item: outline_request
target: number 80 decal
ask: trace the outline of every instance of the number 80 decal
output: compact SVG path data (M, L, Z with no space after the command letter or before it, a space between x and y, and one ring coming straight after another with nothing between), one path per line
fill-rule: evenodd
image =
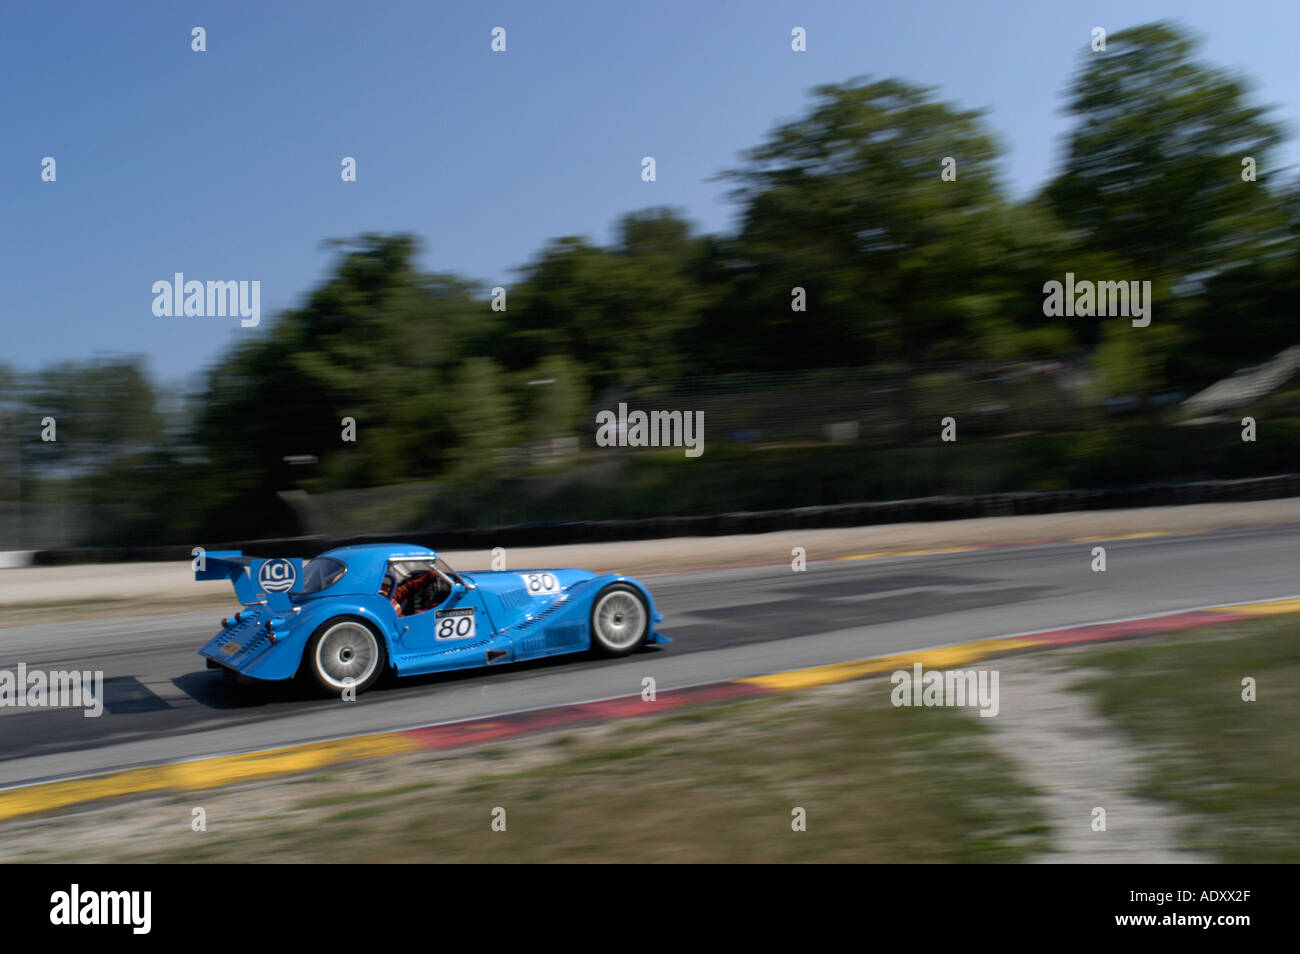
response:
M561 589L557 579L551 572L532 572L521 575L530 596L547 595L558 593Z
M436 611L436 639L440 640L451 639L472 638L476 633L476 621L474 608L467 607L447 610Z

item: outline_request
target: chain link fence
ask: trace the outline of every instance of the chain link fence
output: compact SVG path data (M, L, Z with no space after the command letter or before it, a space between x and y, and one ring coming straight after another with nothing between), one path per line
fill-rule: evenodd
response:
M615 410L621 401L631 409L703 412L706 440L733 443L787 443L860 441L873 445L899 445L935 436L944 417L954 417L962 433L991 436L1029 431L1065 431L1091 426L1105 415L1102 405L1090 400L1086 375L1060 362L996 365L956 365L931 367L917 371L875 367L710 376L607 391L600 396L593 411Z

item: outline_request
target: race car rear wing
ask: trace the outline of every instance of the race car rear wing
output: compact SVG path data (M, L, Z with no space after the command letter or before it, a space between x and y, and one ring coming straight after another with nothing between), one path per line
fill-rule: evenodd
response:
M194 559L195 581L228 579L232 582L238 599L245 605L250 605L282 594L287 603L287 593L299 591L303 575L303 560L299 558L256 558L243 556L241 551L212 551L196 555ZM283 602L277 597L276 603Z

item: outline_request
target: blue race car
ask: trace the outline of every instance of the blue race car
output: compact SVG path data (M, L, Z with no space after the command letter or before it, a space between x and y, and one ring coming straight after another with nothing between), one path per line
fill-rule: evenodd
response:
M613 656L629 654L644 645L671 641L653 629L663 619L644 584L625 576L566 569L457 573L430 548L397 544L370 544L332 549L311 560L247 558L238 551L206 552L195 567L195 580L230 579L245 609L221 621L221 631L199 651L210 667L260 680L286 680L304 672L329 694L367 689L387 671L403 676L489 666L591 650Z

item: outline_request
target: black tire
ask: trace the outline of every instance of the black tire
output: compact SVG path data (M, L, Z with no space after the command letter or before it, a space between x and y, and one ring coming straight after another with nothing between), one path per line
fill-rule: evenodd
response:
M638 589L628 584L614 583L601 590L593 601L590 621L591 647L597 653L609 656L627 655L644 645L650 631L650 613L646 599Z
M387 667L385 643L380 633L366 620L353 616L340 616L331 618L318 627L309 640L304 652L302 668L316 686L329 695L340 695L348 685L345 680L352 679L351 686L358 695L376 683Z

